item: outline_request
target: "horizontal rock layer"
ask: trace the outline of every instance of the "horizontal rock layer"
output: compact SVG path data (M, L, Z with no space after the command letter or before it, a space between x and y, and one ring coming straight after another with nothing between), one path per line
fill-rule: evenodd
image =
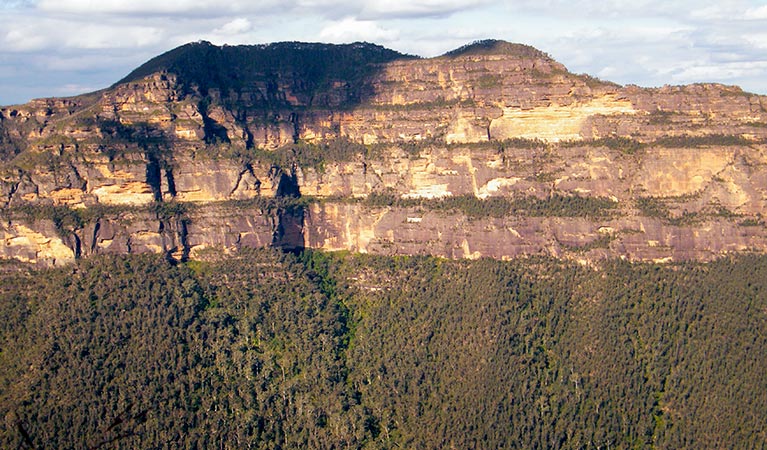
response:
M619 256L630 260L663 262L691 260L709 260L725 254L767 251L767 230L763 224L740 223L720 217L703 220L692 226L666 223L662 219L639 216L596 219L569 217L496 217L477 219L456 212L432 211L417 207L374 207L351 203L315 203L308 206L304 217L281 217L263 210L208 205L188 214L188 220L160 220L150 215L128 215L102 218L77 230L63 233L49 220L11 220L0 225L4 239L1 257L48 265L67 263L78 257L107 253L162 252L175 259L204 257L206 251L234 252L244 247L265 247L280 241L284 247L297 248L306 247L334 251L339 250L396 255L427 254L453 258L488 257L506 259L522 256L548 255L586 262ZM278 241L288 220L293 219L295 230L288 240Z

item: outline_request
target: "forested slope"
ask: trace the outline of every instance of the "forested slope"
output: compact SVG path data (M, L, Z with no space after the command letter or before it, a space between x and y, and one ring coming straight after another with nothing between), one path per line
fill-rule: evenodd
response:
M767 391L767 256L744 256L703 264L659 265L606 262L596 269L554 259L448 260L426 257L392 257L305 252L298 256L259 249L223 259L208 254L204 260L175 265L156 255L93 257L62 268L34 271L22 266L4 266L0 288L0 406L3 448L275 448L766 448Z

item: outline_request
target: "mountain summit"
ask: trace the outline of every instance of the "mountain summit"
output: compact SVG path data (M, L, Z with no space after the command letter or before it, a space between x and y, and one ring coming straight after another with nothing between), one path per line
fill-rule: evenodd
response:
M205 95L209 89L242 91L264 83L274 83L280 80L292 80L295 90L309 96L328 87L328 83L342 82L360 88L364 87L366 78L377 65L400 59L410 59L414 58L374 44L362 43L335 45L315 43L285 42L262 45L215 46L205 40L184 45L152 59L132 72L113 87L140 79L153 74L166 72L174 74L181 85L188 90L196 90Z

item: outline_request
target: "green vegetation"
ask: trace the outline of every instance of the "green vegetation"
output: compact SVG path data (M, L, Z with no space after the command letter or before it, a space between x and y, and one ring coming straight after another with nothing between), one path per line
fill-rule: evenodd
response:
M343 197L322 198L307 196L255 197L250 199L221 201L210 204L243 211L254 210L271 215L281 211L290 213L301 211L314 202L358 203L371 208L385 207L420 208L431 211L463 214L472 219L479 219L493 217L500 218L514 215L540 217L583 217L602 218L617 214L618 203L606 198L573 196L557 194L541 199L532 196L516 197L492 197L481 199L470 194L438 199L414 199L402 198L389 191L372 193L362 200ZM71 208L67 206L36 203L26 203L3 209L2 215L6 220L19 219L31 222L39 220L52 220L61 235L65 236L103 218L129 220L132 214L147 215L161 221L176 220L191 221L193 213L200 207L196 203L171 201L167 202L153 202L145 206L130 206L94 205L87 208Z
M0 119L0 161L4 162L12 158L23 150L19 144L18 139L14 139L7 127L3 125L3 121Z
M202 41L195 43L187 44L154 58L135 70L117 84L138 80L151 74L166 72L174 74L189 94L197 92L204 98L214 89L220 92L254 92L254 86L266 90L250 107L268 107L288 105L285 98L278 93L278 84L289 84L293 94L303 97L313 106L347 106L355 103L368 94L370 77L374 74L380 64L399 59L414 58L373 44L361 43L338 45L310 43L286 42L262 45L215 46L208 42ZM333 105L336 101L328 94L338 83L342 83L348 94L339 105Z
M616 136L612 136L603 138L581 141L573 141L564 143L565 146L571 146L575 147L579 146L606 147L612 150L620 151L622 153L630 155L636 154L639 151L645 147L645 144L637 140L631 138Z
M501 76L494 74L484 74L478 78L475 85L479 88L486 89L499 88L503 86L503 80Z
M710 134L703 136L691 136L687 135L681 136L672 136L660 138L654 141L653 144L661 147L678 148L692 148L708 146L749 146L754 144L754 142L739 135Z
M550 60L549 55L531 46L507 42L502 40L488 39L484 40L479 40L445 53L442 57L454 58L463 56L486 55L505 55L514 56L520 58L541 58Z
M585 253L592 250L597 249L606 249L610 247L610 243L616 238L616 235L611 233L604 233L606 234L601 234L596 238L584 244L580 245L567 245L561 242L559 243L567 250L579 253Z
M672 211L669 204L678 203L683 203L696 197L697 193L689 195L672 197L665 197L639 196L634 201L636 208L640 211L643 216L661 219L665 223L678 226L687 226L696 224L708 218L723 218L732 221L742 217L742 216L715 202L698 211L687 211L686 209L680 213ZM742 226L744 222L748 224L751 219L747 219L740 223Z
M548 149L552 145L541 139L517 138L508 138L498 142L501 153L506 149L516 148L514 149ZM488 145L486 142L479 145Z
M673 118L682 114L675 111L662 110L658 109L660 110L653 111L649 116L648 124L653 125L669 125L674 122Z
M647 196L645 197L637 197L635 201L636 206L641 212L643 216L648 217L660 218L665 219L669 218L670 214L669 208L663 200L657 197L651 197Z
M281 147L275 150L269 150L255 149L247 150L240 156L246 161L255 161L262 164L288 168L295 164L304 168L310 167L321 170L326 163L349 162L376 155L375 148L351 141L347 139L336 139L318 144L308 143L299 143Z
M209 252L206 260L173 265L156 255L97 257L63 268L36 271L7 267L0 272L0 415L0 448L22 448L25 432L34 448L482 448L765 448L767 441L762 431L767 405L767 256L745 256L708 263L662 266L611 261L598 270L551 259L452 261L426 257L390 257L306 252L298 256L259 249L225 257Z
M413 111L430 110L453 107L457 106L463 108L471 108L476 106L476 101L470 98L466 99L456 98L446 99L442 96L439 96L431 101L425 101L402 104L374 104L373 109L380 111L397 111L406 112Z
M159 220L163 221L172 219L185 217L191 209L194 209L196 205L194 203L180 202L171 201L173 202L154 202L148 206L148 210Z
M617 83L610 81L604 80L594 76L584 73L580 74L574 74L573 76L583 82L589 87L593 89L607 86L619 88L622 86Z
M230 157L239 157L245 160L288 167L294 163L302 167L323 168L323 164L375 159L380 159L386 147L397 145L414 157L418 157L422 151L436 148L482 150L492 149L503 155L510 149L540 150L544 153L536 158L546 160L556 154L557 147L603 147L629 155L634 155L651 145L672 148L695 148L705 146L734 146L753 145L752 141L736 135L709 135L700 137L690 136L664 137L651 142L644 142L633 138L614 136L588 140L570 141L553 144L537 139L516 138L499 141L453 144L445 144L434 139L422 141L414 141L395 144L387 144L365 145L345 139L338 139L322 143L300 143L288 145L275 150L252 149L248 150L237 149Z
M532 196L512 197L490 197L482 199L470 194L433 199L403 199L391 193L384 192L380 193L372 193L363 201L365 205L372 207L392 206L405 208L420 207L424 209L449 212L459 212L471 218L504 217L514 215L541 217L606 217L615 213L618 203L609 199L600 197L584 197L576 195L571 196L559 194L554 194L543 199Z
M651 217L660 219L665 223L678 226L691 225L704 219L705 214L694 212L685 211L680 215L673 215L667 203L675 198L647 197L636 197L635 204L644 217ZM718 215L716 212L714 215Z
M58 174L65 168L68 162L68 158L59 154L59 146L57 145L52 148L45 149L41 151L28 151L19 153L3 168L7 171L13 171L14 169L26 172L31 172L35 170L45 170L53 174Z
M140 122L128 125L116 120L97 120L93 119L93 125L98 127L103 136L102 142L107 146L111 146L115 144L125 144L129 146L135 146L143 148L151 144L158 145L168 144L167 138L162 130L151 124L146 122ZM89 123L92 120L88 119Z
M578 147L583 146L600 147L604 146L612 150L620 151L622 153L632 155L649 146L653 146L671 148L696 148L710 146L752 146L755 142L740 135L711 134L703 136L693 136L687 135L663 137L649 142L641 141L633 138L616 136L589 140L575 141L570 141L559 144L568 147Z
M51 219L59 229L71 231L82 227L87 224L93 223L102 218L108 217L112 218L119 217L128 213L149 213L161 220L183 216L189 210L194 208L194 204L175 202L154 202L146 206L110 205L97 204L86 208L71 208L65 205L55 205L39 203L25 203L3 210L3 214L6 219L18 218L29 221Z
M739 222L738 223L739 226L748 227L761 227L765 226L765 222L760 218L762 217L753 217L751 218L747 218Z
M9 208L3 208L2 217L6 220L19 219L31 222L42 220L51 220L60 236L65 237L89 224L94 223L102 218L108 217L113 218L122 216L125 212L134 211L140 209L135 207L104 205L95 205L88 208L74 209L64 205L55 205L36 203L25 203Z
M268 214L272 214L278 211L283 211L288 212L304 210L307 206L313 202L320 201L316 198L307 196L295 197L291 196L271 197L262 197L260 196L249 199L220 201L215 203L227 208L244 211L256 209Z

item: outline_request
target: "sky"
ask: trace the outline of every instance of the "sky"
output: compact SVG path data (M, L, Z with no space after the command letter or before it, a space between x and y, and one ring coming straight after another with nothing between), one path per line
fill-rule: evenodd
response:
M544 51L576 73L584 73L614 82L648 87L706 82L733 84L753 93L767 94L767 0L305 0L229 0L221 3L208 0L0 0L0 105L21 104L33 98L74 95L106 88L152 57L189 42L206 40L218 45L257 44L284 41L343 43L362 41L375 43L405 53L431 58L479 39L498 39L527 44Z

